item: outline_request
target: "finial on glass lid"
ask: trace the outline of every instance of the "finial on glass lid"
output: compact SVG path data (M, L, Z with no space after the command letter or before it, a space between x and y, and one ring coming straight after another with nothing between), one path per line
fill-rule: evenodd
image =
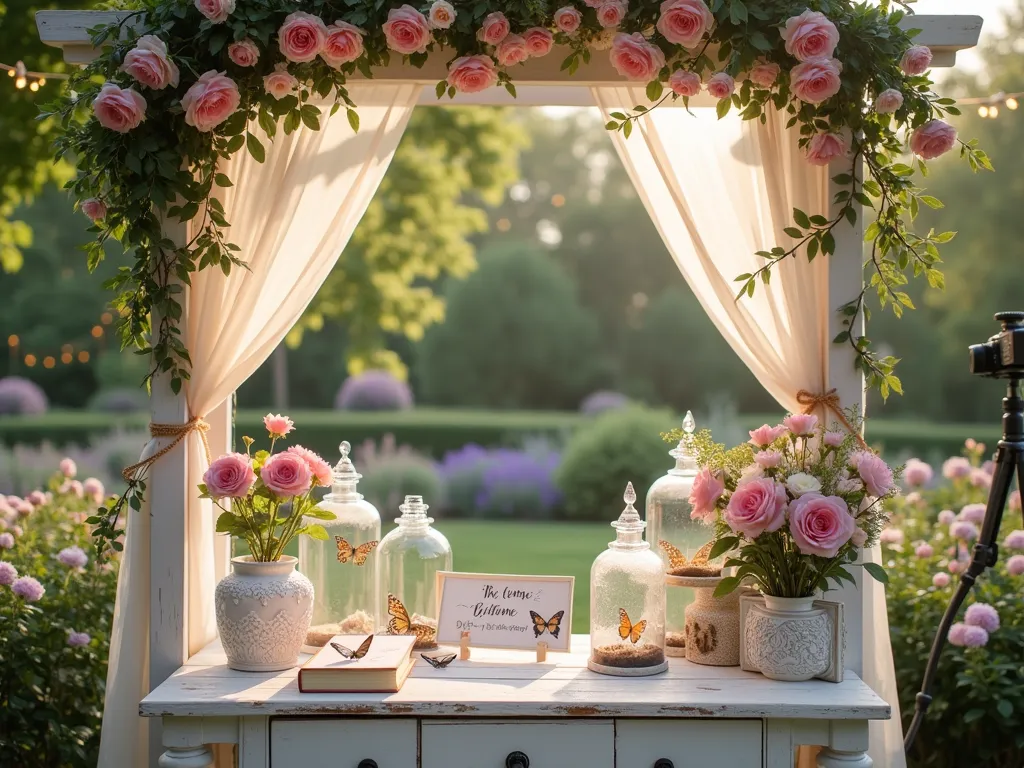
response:
M682 430L688 435L692 435L695 430L696 426L695 420L691 411L688 410L686 413L682 423Z
M641 519L634 505L637 499L637 495L631 482L628 482L623 497L626 504L618 519L610 524L614 527L621 533L639 532L644 530L645 524Z
M631 482L628 482L624 493L623 498L627 505L632 506L635 502L637 498L635 491Z
M339 445L339 449L341 457L333 469L334 480L338 482L357 481L362 477L357 472L349 456L351 449L351 444L347 441L342 441Z
M347 441L342 441L339 445L339 450L343 459L348 457L351 449L351 444Z

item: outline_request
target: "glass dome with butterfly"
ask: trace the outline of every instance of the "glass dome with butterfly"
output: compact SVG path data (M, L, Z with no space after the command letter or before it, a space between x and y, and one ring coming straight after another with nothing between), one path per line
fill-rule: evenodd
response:
M400 507L402 515L394 520L398 526L386 535L382 541L377 553L381 595L381 623L388 634L416 634L415 650L436 648L437 620L437 572L452 570L453 561L451 548L446 538L432 526L433 519L427 516L428 505L424 504L422 497L409 495Z
M694 589L676 583L673 577L718 576L722 566L708 562L708 556L712 545L713 529L700 521L691 518L691 506L689 500L699 468L696 460L693 437L696 426L692 413L688 411L682 423L682 436L677 446L667 453L675 460L675 466L651 485L646 498L647 537L661 558L669 587L667 598L667 653L671 656L685 656L685 608L695 600Z
M315 651L324 646L336 634L371 634L378 624L379 596L374 552L380 540L381 522L378 510L356 491L360 477L349 457L351 446L347 441L340 444L341 458L333 470L333 486L317 507L335 513L335 520L318 522L327 529L328 537L325 541L301 536L299 554L301 570L314 584L314 602L312 623L306 638L307 650Z
M656 674L668 668L665 653L665 579L663 562L643 537L645 525L635 508L636 494L630 482L623 497L626 505L617 521L612 523L618 535L596 559L591 570L591 605L590 628L591 652L587 667L604 675L637 676Z

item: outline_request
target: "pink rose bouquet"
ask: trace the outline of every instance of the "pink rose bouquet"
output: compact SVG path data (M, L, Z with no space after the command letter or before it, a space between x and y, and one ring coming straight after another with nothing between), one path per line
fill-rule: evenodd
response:
M243 437L247 453L228 453L214 460L205 473L199 488L201 497L211 499L222 511L216 522L216 531L244 538L254 559L261 562L279 561L287 544L297 535L307 535L320 540L328 539L327 531L315 521L335 519L335 515L317 507L313 492L315 488L330 486L333 474L330 465L313 451L297 445L276 453L273 448L293 430L293 422L286 416L268 414L264 420L271 443L270 450L252 453L253 438ZM290 504L290 514L284 511L285 504Z
M884 504L899 493L895 473L878 455L858 445L857 438L835 425L830 429L812 414L791 414L780 425L765 425L750 431L750 440L729 450L713 441L707 429L692 436L678 432L666 434L665 439L687 441L700 466L689 498L692 518L714 527L714 543L709 559L727 555L725 566L736 570L722 581L715 593L722 595L734 590L745 578L754 581L765 594L781 597L806 597L846 581L853 582L848 568L854 567L859 548L876 544L889 519ZM877 580L885 581L885 571L875 563L862 565ZM860 420L850 419L856 428Z

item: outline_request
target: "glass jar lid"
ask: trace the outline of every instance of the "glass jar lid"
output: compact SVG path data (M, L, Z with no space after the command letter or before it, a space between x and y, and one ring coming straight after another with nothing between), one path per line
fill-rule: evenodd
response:
M363 498L356 490L357 485L362 476L356 470L352 461L349 456L352 447L348 441L342 441L339 445L341 457L332 470L333 485L331 494L336 500L353 501Z
M696 427L695 421L692 412L688 410L682 422L682 430L683 434L677 446L668 453L677 461L674 469L670 470L670 474L691 474L696 475L699 469L696 453L696 448L693 437Z
M393 521L401 527L425 527L434 522L433 518L427 516L428 505L423 502L423 497L418 495L407 495L403 503L399 508L403 515Z

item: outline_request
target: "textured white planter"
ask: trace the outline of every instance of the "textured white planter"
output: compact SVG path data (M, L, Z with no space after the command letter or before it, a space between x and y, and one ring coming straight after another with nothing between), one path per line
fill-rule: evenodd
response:
M296 665L301 648L311 622L314 590L311 581L295 570L298 559L288 555L275 562L253 562L250 556L232 558L232 573L218 583L215 593L216 620L229 668L244 671L274 671L287 669Z
M829 669L834 628L825 610L813 607L814 597L798 598L779 598L765 595L763 605L751 606L744 627L744 641L747 657L766 677L781 681L807 681Z

